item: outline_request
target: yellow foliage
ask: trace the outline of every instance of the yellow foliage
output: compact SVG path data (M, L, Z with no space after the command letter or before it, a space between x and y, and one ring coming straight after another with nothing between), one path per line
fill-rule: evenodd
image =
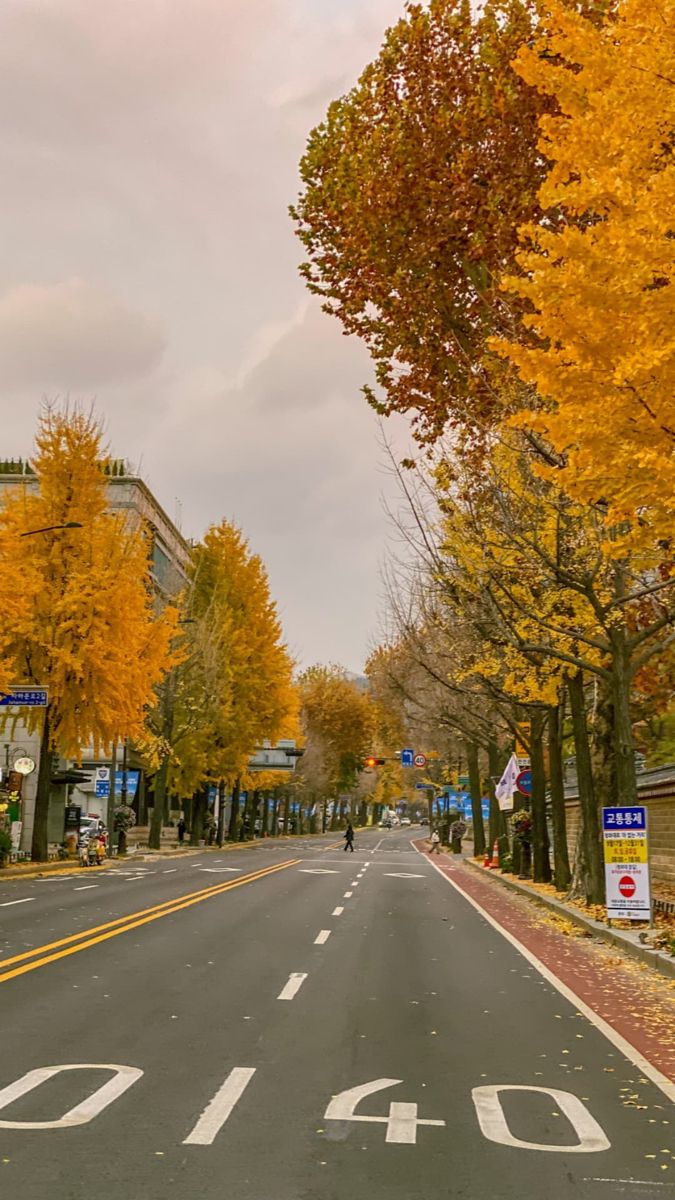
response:
M532 306L521 342L494 342L495 347L517 365L522 381L537 388L542 405L513 420L540 433L565 460L565 468L555 472L556 483L576 500L606 506L608 527L631 523L631 536L618 539L618 548L672 535L675 506L675 246L673 235L675 179L672 139L675 122L675 0L621 0L603 26L593 23L557 0L543 5L540 35L533 47L524 47L513 64L528 83L558 100L560 115L542 117L540 149L552 166L539 194L542 220L521 230L520 276L506 280L506 289Z
M24 595L18 605L5 602L0 613L0 641L11 667L12 683L49 687L49 742L67 756L78 757L82 748L93 741L96 753L121 738L142 735L147 705L153 700L153 688L173 661L169 646L177 615L172 608L156 615L151 588L148 543L142 531L129 527L122 516L108 513L99 428L90 416L47 409L40 420L34 464L39 490L11 495L0 516L1 578L20 582ZM21 533L76 521L82 528L63 529L21 538ZM28 709L28 720L36 727L42 714Z

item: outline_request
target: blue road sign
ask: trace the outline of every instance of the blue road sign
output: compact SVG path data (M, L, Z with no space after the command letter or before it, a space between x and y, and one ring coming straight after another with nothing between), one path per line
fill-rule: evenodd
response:
M47 689L15 689L10 692L0 693L0 706L45 707L48 705L48 693Z
M603 808L603 829L614 831L618 828L632 828L644 831L647 825L646 810L645 806L626 806L624 807L615 807Z
M426 784L422 782L415 782L415 790L430 790L428 789L434 790L434 785L430 784Z
M401 767L413 767L415 754L413 749L408 748L401 750L400 763Z
M95 793L96 797L109 797L110 793L110 780L96 780L95 787Z

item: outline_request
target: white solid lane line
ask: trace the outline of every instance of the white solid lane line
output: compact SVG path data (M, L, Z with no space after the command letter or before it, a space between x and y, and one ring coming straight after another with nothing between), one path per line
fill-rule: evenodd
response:
M29 902L35 899L35 897L29 897L25 898L6 902L0 904L0 907L5 907L24 903Z
M289 977L288 981L277 998L280 1000L292 1000L299 990L307 977L307 973L291 973Z
M433 867L442 878L455 889L470 906L526 959L549 984L554 988L611 1042L641 1073L649 1078L668 1098L671 1102L675 1102L675 1084L647 1059L640 1052L560 979L532 952L457 884L434 862Z
M315 945L320 945L324 944L330 936L331 932L330 930L321 930L315 939L314 942Z
M234 1068L227 1077L206 1108L183 1144L200 1145L211 1145L218 1133L229 1117L238 1101L255 1073L255 1068Z
M344 907L336 907L333 911L332 916L341 916L344 910Z
M100 885L94 884L90 885L84 885L74 888L75 891L87 890L91 890L92 888L96 888Z

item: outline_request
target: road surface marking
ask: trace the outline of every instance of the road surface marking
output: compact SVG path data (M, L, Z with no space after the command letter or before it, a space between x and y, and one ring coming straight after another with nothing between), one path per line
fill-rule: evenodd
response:
M339 872L329 869L306 869L300 868L299 873L306 873L316 875L334 874Z
M202 1145L211 1145L222 1127L228 1119L255 1073L256 1068L234 1068L230 1073L205 1109L192 1131L184 1140L183 1144Z
M417 874L396 872L390 873L385 871L384 875L385 877L402 878L408 879L412 878L417 879L421 878L425 878L425 876L421 874Z
M315 939L314 942L315 945L322 945L327 941L331 934L331 930L321 930Z
M100 885L93 884L91 885L82 885L73 889L76 891L87 890L91 890L92 888L96 888Z
M288 981L277 998L280 1000L292 1000L297 993L307 977L307 973L292 973L289 977Z
M487 1139L496 1143L523 1149L562 1153L589 1153L606 1151L611 1145L603 1130L579 1098L571 1093L555 1089L528 1085L509 1085L482 1086L472 1089L472 1096L481 1131ZM564 1113L577 1135L578 1143L573 1145L533 1143L516 1138L509 1129L499 1096L502 1091L540 1094L551 1097L556 1107Z
M30 897L1 903L0 907L6 907L14 905L26 903L31 901L35 899L34 897Z
M11 957L0 960L0 983L85 949L121 934L225 892L256 881L297 864L298 860L293 859L261 869L237 880L223 881L193 893L188 893L143 910L127 915ZM24 964L9 971L4 969L17 963ZM25 960L41 955L36 962L29 963ZM53 949L56 953L48 954Z
M324 1119L331 1120L384 1124L387 1126L385 1141L390 1144L415 1144L419 1125L445 1127L446 1121L417 1118L418 1107L416 1103L390 1102L388 1117L383 1117L357 1114L355 1110L358 1104L369 1095L399 1085L402 1081L397 1079L383 1078L344 1091L332 1097L324 1115Z
M351 882L350 886L352 887L356 887L359 886L359 882L358 879L356 880Z
M489 924L523 956L537 971L553 987L607 1038L621 1053L630 1062L653 1082L668 1098L671 1102L675 1103L675 1083L669 1079L559 978L537 957L446 874L436 863L432 863L434 870L470 904L483 918Z
M178 869L176 868L170 868L172 869L167 869L162 871L162 873L166 874L171 873L176 873Z
M203 867L199 869L204 873L222 873L226 872L233 873L239 873L243 868L225 867L215 867L211 868L207 867Z
M98 1071L104 1070L114 1072L113 1078L99 1087L86 1099L71 1109L57 1120L32 1122L28 1121L0 1121L0 1128L41 1130L67 1128L88 1123L98 1115L144 1074L140 1068L110 1064L65 1064L56 1066L33 1069L0 1091L0 1111L48 1080L65 1071L93 1070Z
M342 898L351 898L353 894L351 891L349 891L344 893L344 897Z
M333 911L332 916L339 916L343 914L344 908L342 907L336 907Z

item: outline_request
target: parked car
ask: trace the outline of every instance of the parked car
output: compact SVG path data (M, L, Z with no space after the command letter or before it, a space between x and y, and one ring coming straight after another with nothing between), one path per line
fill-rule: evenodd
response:
M420 825L428 825L429 821L428 817L422 816L419 821Z
M410 826L412 823L410 818L406 816L402 816L400 820L400 826Z

